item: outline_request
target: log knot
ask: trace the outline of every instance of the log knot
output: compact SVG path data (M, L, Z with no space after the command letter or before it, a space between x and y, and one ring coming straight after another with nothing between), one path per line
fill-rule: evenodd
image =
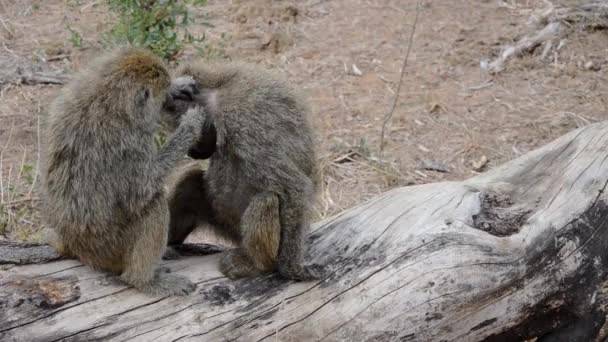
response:
M480 192L480 211L476 214L472 215L473 223L474 228L484 231L496 236L508 236L518 232L529 216L532 210L522 205L518 205L514 204L510 196L506 194L502 194L494 191L488 191L484 192Z
M12 296L7 296L4 300L0 301L0 307L6 306L14 308L21 307L25 304L41 309L56 309L68 303L76 301L80 298L80 290L76 277L65 277L61 278L27 279L14 279L2 285L13 289L9 292Z

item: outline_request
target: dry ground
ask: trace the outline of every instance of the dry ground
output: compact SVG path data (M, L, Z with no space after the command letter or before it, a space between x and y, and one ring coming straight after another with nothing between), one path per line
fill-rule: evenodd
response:
M502 46L520 38L528 28L526 24L531 12L544 4L540 1L455 0L423 2L408 64L382 158L378 153L383 116L391 109L416 9L416 0L329 0L281 1L259 0L244 1L210 0L207 6L194 8L198 24L192 30L206 35L206 57L248 60L281 69L308 94L318 135L319 156L324 181L317 208L317 217L326 217L370 198L392 187L465 178L513 158L580 126L606 118L606 78L608 35L605 31L576 31L548 61L539 60L538 53L513 60L501 74L492 75L480 69L480 61L498 55ZM64 70L69 73L100 50L99 37L113 22L103 1L21 0L0 0L0 72L13 72L20 65L47 70ZM0 238L37 240L40 226L38 188L39 145L43 144L38 123L43 120L49 104L59 88L53 85L0 84ZM81 48L71 46L69 26L83 37ZM190 47L179 58L185 60L195 57L198 51Z

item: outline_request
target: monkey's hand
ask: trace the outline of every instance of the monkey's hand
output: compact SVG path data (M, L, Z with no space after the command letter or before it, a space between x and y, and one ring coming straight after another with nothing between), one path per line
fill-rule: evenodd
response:
M185 158L186 154L190 147L198 140L204 121L204 112L201 106L195 106L187 111L185 115L180 120L178 128L161 148L158 153L157 159L155 163L156 167L156 172L154 172L154 181L162 181L175 166L176 163Z
M171 246L167 246L165 250L165 252L162 257L163 260L176 260L181 258L181 254L172 247Z
M181 118L178 130L184 131L186 136L187 144L189 146L195 143L198 139L203 127L205 120L205 110L200 106L196 105L188 109L185 115Z

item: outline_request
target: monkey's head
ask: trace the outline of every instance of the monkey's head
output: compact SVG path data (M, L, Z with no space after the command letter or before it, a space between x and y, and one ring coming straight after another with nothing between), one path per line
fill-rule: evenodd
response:
M140 48L122 47L96 60L85 70L75 83L71 91L76 93L75 98L83 99L89 103L91 108L106 108L105 112L117 115L123 115L139 122L143 121L152 124L157 124L159 120L159 114L166 97L170 83L170 75L164 63L150 51Z
M117 64L116 68L116 72L122 74L128 81L126 82L132 84L136 87L130 91L134 94L133 101L137 109L143 107L147 109L147 113L141 114L160 113L163 104L167 96L169 86L171 81L169 73L163 62L149 51L142 49L129 49Z
M188 109L196 104L196 97L199 93L199 91L195 80L191 77L178 77L171 82L163 107L165 114L165 122L173 131L179 123L180 118L185 114Z

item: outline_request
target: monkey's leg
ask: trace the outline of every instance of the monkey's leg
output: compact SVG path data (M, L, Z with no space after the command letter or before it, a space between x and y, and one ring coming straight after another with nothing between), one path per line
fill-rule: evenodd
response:
M240 248L226 252L220 263L220 270L225 274L231 278L254 276L266 272L272 272L276 267L276 262L277 258L280 234L279 209L279 201L277 195L269 192L255 195L249 204L242 217L240 227L242 238Z
M240 248L237 249L226 251L223 255L220 261L220 271L225 275L232 279L255 276L261 274L262 272L256 268L249 257L245 254L244 249Z
M305 219L305 209L307 204L301 193L290 193L281 198L280 213L281 228L280 233L280 241L278 255L278 269L280 274L286 278L296 280L304 280L321 279L323 272L321 265L303 265L302 260L305 243L303 235L306 228L308 228Z
M47 233L46 242L55 249L57 253L63 256L68 258L72 258L76 257L69 249L64 242L57 231L53 230Z
M211 207L207 200L204 177L204 171L197 165L184 172L174 189L170 190L170 195L168 199L170 216L170 225L168 243L170 245L181 244L194 229L201 219L205 221L206 217L211 211Z
M196 285L184 277L157 271L157 266L166 247L169 221L168 206L163 195L158 195L149 205L144 216L130 227L130 233L133 240L131 251L125 253L125 266L121 276L122 280L144 292L155 295L187 295L195 290Z
M168 199L170 215L168 246L164 256L165 259L178 259L180 255L172 246L183 244L183 242L196 227L204 223L211 223L212 209L208 199L206 189L204 177L204 172L197 163L188 168L180 177L174 188L170 190L170 194Z

